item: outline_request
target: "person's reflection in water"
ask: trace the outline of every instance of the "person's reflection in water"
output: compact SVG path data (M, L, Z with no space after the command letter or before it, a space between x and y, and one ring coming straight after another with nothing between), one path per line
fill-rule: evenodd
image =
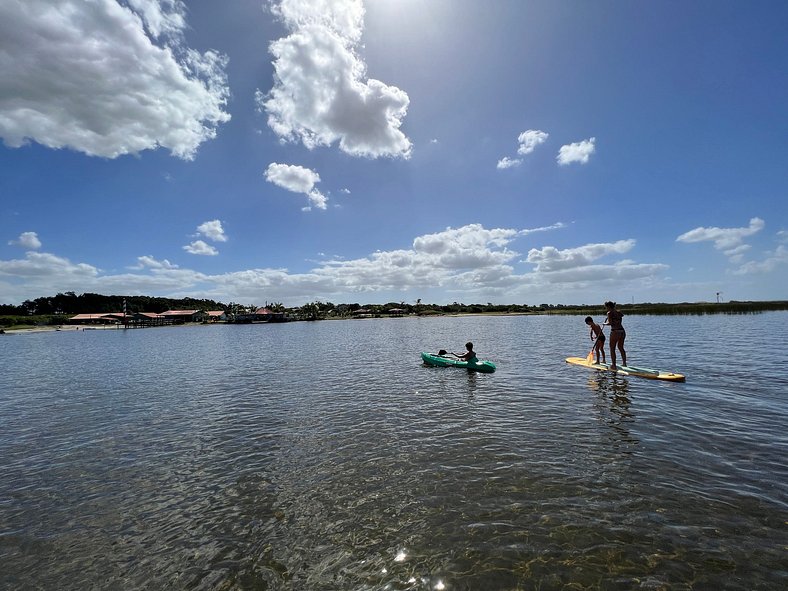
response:
M476 389L478 385L478 375L476 371L467 371L468 377L468 387L467 396L472 397L475 393Z
M588 386L591 391L598 395L595 407L598 411L599 419L611 428L613 442L629 446L640 442L630 433L629 425L634 423L635 415L630 408L631 404L629 389L629 380L615 375L609 375L599 372L589 376Z
M613 374L607 374L603 372L595 372L589 376L587 385L591 391L598 394L615 398L624 398L629 400L629 380Z

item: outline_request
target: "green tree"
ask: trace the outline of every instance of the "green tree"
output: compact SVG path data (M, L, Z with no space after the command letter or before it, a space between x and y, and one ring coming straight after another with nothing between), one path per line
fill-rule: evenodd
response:
M320 317L320 310L319 306L317 302L313 302L303 305L299 310L301 318L308 320L318 320Z

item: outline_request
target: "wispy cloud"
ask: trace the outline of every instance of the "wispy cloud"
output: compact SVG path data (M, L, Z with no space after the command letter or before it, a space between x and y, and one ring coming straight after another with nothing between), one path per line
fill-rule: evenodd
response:
M295 165L291 165L276 163L270 163L265 172L265 177L267 181L287 190L293 192L306 195L311 205L302 209L309 210L312 206L326 210L328 198L315 188L315 184L321 181L318 173L307 168Z
M341 150L351 155L375 158L385 156L409 158L412 144L400 128L409 104L407 92L366 76L366 65L357 53L363 31L364 9L362 0L339 0L312 2L297 0L283 0L273 5L272 10L290 30L290 34L271 43L270 52L274 57L274 86L267 94L257 90L258 107L268 113L268 124L277 135L288 141L301 141L306 147L327 146L337 142Z
M788 248L781 244L773 251L768 252L763 260L759 261L750 261L742 265L732 273L736 275L740 275L761 274L773 272L780 266L788 264Z
M613 243L606 243L590 244L579 247L560 250L552 246L546 246L540 249L531 249L528 253L526 262L535 264L537 272L549 272L590 265L593 261L610 254L622 254L631 250L636 244L634 239L620 240Z
M0 135L9 147L19 147L31 140L51 148L70 148L90 155L112 158L159 147L167 148L177 157L192 160L200 144L216 136L217 127L231 118L225 109L229 93L225 72L227 58L213 51L199 52L184 45L181 33L185 27L185 4L179 0L160 2L137 0L121 3L114 0L63 0L57 1L29 0L0 2L0 72Z
M49 253L43 253L27 251L25 259L0 261L0 275L14 276L35 281L36 278L46 278L57 286L59 281L66 281L70 278L75 278L83 279L97 276L99 272L98 268L84 263L72 263L69 259Z
M160 261L149 255L139 256L137 265L129 267L130 269L139 270L147 268L150 269L162 269L169 270L178 268L178 265L171 263L166 258Z
M595 136L588 139L565 145L560 148L556 159L559 165L567 165L573 163L585 164L589 162L590 157L595 151Z
M733 257L740 255L749 247L742 244L744 239L759 232L765 226L765 222L761 218L755 217L750 220L748 227L730 228L706 227L698 227L682 234L676 238L677 242L689 243L706 242L712 242L716 250L723 251L726 256Z
M788 263L788 250L785 246L786 232L782 230L777 232L775 236L777 243L776 249L760 254L763 258L759 260L752 260L744 262L745 254L753 252L751 245L744 243L745 239L758 233L765 227L765 221L758 217L752 217L746 227L723 228L715 227L698 227L682 234L676 238L676 242L690 243L711 242L716 250L721 251L728 259L732 263L739 266L730 272L734 275L749 275L770 273L775 271L780 267ZM756 254L754 258L760 256Z
M568 226L562 222L557 222L549 226L540 227L521 230L519 234L523 236L528 235L534 233L542 232L565 228Z

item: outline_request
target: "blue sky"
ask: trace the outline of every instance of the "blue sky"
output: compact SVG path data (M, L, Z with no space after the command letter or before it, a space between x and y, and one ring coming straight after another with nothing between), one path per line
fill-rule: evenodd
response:
M788 150L788 3L777 1L609 1L291 0L192 0L4 0L0 5L0 229L0 303L12 304L65 291L203 297L252 305L278 301L292 307L307 302L562 303L715 301L788 299Z

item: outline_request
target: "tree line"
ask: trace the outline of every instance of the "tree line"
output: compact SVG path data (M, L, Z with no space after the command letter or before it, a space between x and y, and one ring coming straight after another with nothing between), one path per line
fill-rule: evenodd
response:
M111 295L89 293L77 294L72 291L26 301L18 306L0 304L0 316L40 316L63 317L86 313L112 313L125 311L130 314L137 312L148 312L159 313L172 309L207 310L222 310L231 315L252 313L259 307L255 305L246 306L232 302L227 304L209 299ZM275 312L282 312L296 318L317 319L336 317L352 317L362 314L374 316L387 315L484 314L575 314L604 315L603 305L523 304L465 304L457 302L443 305L427 304L417 300L413 303L391 301L384 304L336 304L329 302L316 301L294 307L287 307L280 303L266 303L265 307ZM730 301L723 303L702 302L696 303L653 303L623 304L618 307L625 313L634 314L682 314L747 313L788 309L788 301L743 302Z
M0 315L16 315L20 316L41 315L67 315L72 316L77 314L122 312L125 304L127 313L144 312L160 313L172 309L217 310L229 310L227 305L207 299L183 298L178 299L146 296L136 296L104 295L92 293L85 293L78 295L73 292L64 292L53 296L37 298L33 300L26 300L18 306L0 304Z

